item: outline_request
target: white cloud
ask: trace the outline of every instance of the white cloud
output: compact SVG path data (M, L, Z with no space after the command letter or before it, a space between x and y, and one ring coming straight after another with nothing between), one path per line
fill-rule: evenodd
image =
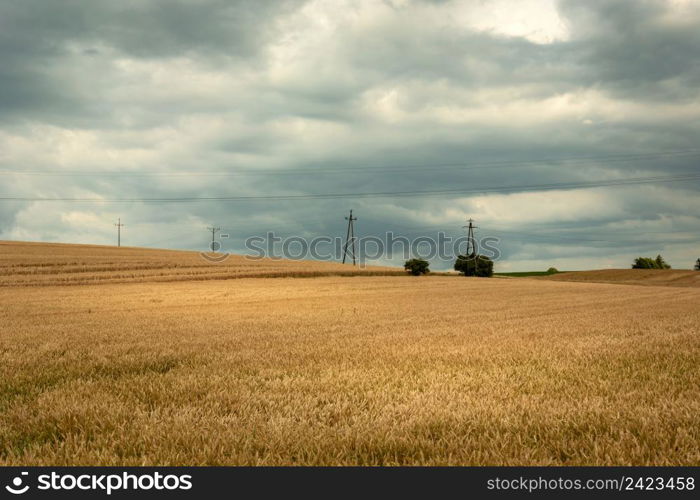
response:
M523 224L558 222L587 221L624 215L623 201L616 197L614 193L604 189L592 190L535 192L504 195L496 195L478 196L471 198L469 202L476 212L474 216L480 220L497 224L508 227L513 226L523 227Z
M505 0L488 0L479 2L455 2L455 22L477 30L509 37L522 37L534 43L545 44L568 40L569 34L566 23L559 14L554 0L520 0L516 2Z

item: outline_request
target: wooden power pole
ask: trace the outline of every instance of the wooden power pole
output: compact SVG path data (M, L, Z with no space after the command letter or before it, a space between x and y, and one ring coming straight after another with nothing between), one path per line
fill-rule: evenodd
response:
M113 224L117 227L118 233L118 245L116 246L120 247L121 239L121 228L125 225L121 223L121 219L119 218L118 217L118 222L115 224Z

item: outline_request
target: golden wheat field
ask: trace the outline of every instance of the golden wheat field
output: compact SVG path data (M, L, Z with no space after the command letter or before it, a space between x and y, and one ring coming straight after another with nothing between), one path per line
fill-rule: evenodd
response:
M457 276L329 276L312 278L224 279L217 273L198 272L196 280L161 282L163 270L91 270L101 279L71 279L69 249L55 258L64 267L50 286L41 272L30 284L21 264L42 260L8 251L9 244L2 247L3 274L0 301L0 464L175 465L250 464L254 465L583 464L699 464L700 447L700 289L549 281L532 279L469 279ZM117 261L132 250L91 250L85 252L109 254L103 260ZM133 283L110 283L109 273L137 275Z
M570 272L565 272L544 276L538 276L537 279L542 279L560 281L571 281L605 283L627 284L655 286L694 287L700 287L700 271L670 269L666 270L652 269L606 269L601 270Z
M372 275L403 274L401 270L373 266L362 269L330 262L284 260L280 259L250 259L235 254L218 263L207 260L198 252L89 245L77 245L54 243L33 243L0 241L0 286L74 285L133 282L169 282L176 281L230 279L249 277L309 277L331 275L348 275L367 274ZM207 254L213 258L219 258L220 254Z

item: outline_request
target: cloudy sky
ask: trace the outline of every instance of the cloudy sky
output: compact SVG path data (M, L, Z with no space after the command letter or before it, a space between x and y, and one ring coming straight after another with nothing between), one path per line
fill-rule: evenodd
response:
M478 236L499 236L502 254L497 270L578 269L628 266L634 256L663 254L675 268L690 268L700 252L700 0L549 0L380 1L66 0L2 0L0 8L0 239L114 244L116 218L122 217L125 245L206 250L208 226L215 224L231 235L223 248L242 252L244 238L273 231L283 236L341 236L349 208L355 210L357 235L379 235L390 230L408 237L433 236L439 229L458 237L468 216L478 221Z

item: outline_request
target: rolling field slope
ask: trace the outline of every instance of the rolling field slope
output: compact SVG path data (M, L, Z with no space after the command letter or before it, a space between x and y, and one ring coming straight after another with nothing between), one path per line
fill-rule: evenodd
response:
M222 263L215 263L205 260L199 252L104 246L0 241L0 286L73 285L106 283L175 281L226 279L249 277L305 277L335 275L370 275L403 274L402 269L371 266L364 269L330 262L261 259L255 260L232 254Z
M621 286L528 279L468 279L457 276L412 277L380 276L221 280L205 281L106 283L76 286L3 286L0 294L0 465L366 464L488 464L697 465L700 456L700 289L638 286ZM125 249L142 269L90 271L109 274L179 272L183 267L148 269L144 251ZM22 269L21 263L51 262L49 255L5 259L5 268ZM79 276L90 252L83 258L56 256ZM121 263L117 252L105 258L111 267ZM27 279L22 275L3 277L6 283ZM167 253L153 252L164 267ZM72 273L61 271L66 283Z
M695 287L700 287L700 271L686 270L622 269L608 269L601 270L570 272L565 272L539 277L537 279L560 281L568 281L628 284L654 286Z

